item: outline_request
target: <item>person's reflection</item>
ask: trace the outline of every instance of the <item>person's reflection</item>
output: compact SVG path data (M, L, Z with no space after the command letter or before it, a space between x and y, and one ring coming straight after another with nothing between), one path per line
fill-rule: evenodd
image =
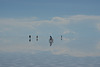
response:
M53 42L53 39L51 35L49 40L50 46L51 46Z
M31 42L31 39L29 39L29 42Z

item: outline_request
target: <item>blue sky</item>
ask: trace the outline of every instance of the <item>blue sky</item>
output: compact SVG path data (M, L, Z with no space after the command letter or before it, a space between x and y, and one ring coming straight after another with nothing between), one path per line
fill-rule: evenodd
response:
M0 52L27 52L35 54L35 53L42 52L46 52L58 55L67 55L80 57L89 56L100 56L99 52L100 52L100 10L99 5L100 7L100 1L98 0L0 0L0 44ZM50 34L51 35L52 35L54 39L54 42L51 48L49 45L49 42L48 42ZM32 35L32 42L29 43L28 40L28 35ZM35 36L37 35L39 36L39 40L37 43L35 40ZM63 40L61 42L60 38L61 34L63 36Z
M66 16L73 15L81 14L90 15L99 15L100 13L99 14L100 10L99 5L100 1L98 0L83 0L85 1L81 0L74 0L76 1L72 0L41 0L43 1L37 0L28 0L30 1L26 0L19 0L21 1L17 0L0 0L0 10L1 8L0 13L0 17L2 18L4 17L8 18L12 17L11 18L13 17L15 18L30 17L34 17L32 16L38 17L44 19L50 18L56 16L64 16L68 15Z

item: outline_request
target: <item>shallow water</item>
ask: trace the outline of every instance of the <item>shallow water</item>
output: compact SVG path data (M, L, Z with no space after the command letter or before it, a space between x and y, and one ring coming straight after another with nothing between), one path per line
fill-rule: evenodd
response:
M60 40L60 38L54 37L54 42L52 46L50 46L49 41L49 36L48 38L46 37L40 37L38 41L36 41L34 37L30 39L32 40L31 41L30 43L28 37L23 36L21 37L1 37L0 42L1 42L0 47L0 67L99 67L100 65L100 55L96 56L94 52L93 51L93 55L90 53L86 52L84 46L83 48L84 50L79 52L78 48L77 49L78 51L76 51L75 47L72 47L76 44L70 43L70 44L65 40ZM76 47L81 47L82 48L81 46L82 45ZM85 46L87 46L86 44Z
M45 53L30 54L28 53L0 53L0 67L99 67L100 65L100 57L74 57L66 55L67 56L59 55L53 55L45 52Z

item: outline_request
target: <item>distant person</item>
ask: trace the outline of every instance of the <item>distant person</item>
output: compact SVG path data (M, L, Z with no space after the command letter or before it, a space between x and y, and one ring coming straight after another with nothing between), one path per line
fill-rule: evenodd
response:
M61 41L62 39L62 34L61 36Z
M29 42L31 42L31 35L29 35Z
M38 36L36 36L36 41L38 41Z
M51 35L49 40L50 46L51 46L53 42L53 37L52 39Z
M29 38L31 38L31 35L29 35Z

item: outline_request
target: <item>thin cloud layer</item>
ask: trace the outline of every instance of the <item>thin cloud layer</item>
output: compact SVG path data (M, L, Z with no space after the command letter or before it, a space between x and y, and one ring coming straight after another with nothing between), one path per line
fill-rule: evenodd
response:
M34 28L32 27L37 26L47 23L48 24L52 24L56 25L61 26L69 24L75 22L80 22L80 23L84 21L87 20L91 21L90 20L93 21L91 20L97 21L93 23L98 23L97 26L98 28L99 26L100 21L99 23L100 19L100 16L95 16L81 15L74 15L76 16L62 17L54 17L50 19L52 20L38 20L37 17L28 18L18 19L11 18L7 19L6 18L4 19L0 19L0 26L5 28L7 26L11 26L12 28L17 27L23 27ZM86 22L84 22L84 23L85 23ZM91 22L91 23L92 23L93 22ZM60 24L61 24L62 25L60 25Z

